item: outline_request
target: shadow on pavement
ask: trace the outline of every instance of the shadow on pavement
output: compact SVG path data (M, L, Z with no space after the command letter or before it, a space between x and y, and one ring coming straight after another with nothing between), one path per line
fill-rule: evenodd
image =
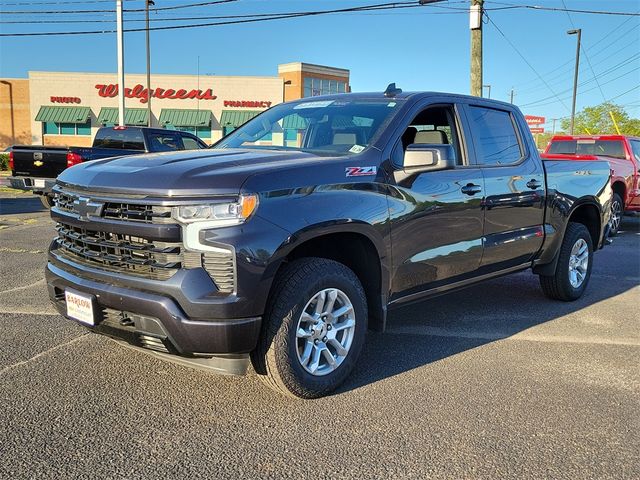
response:
M29 197L17 198L0 198L0 215L20 214L41 212L46 210L37 196L30 196Z
M610 277L619 273L611 264L612 257L622 254L632 257L626 259L630 278L640 278L640 250L637 237L640 227L640 216L625 217L622 227L624 231L612 245L596 253L594 268L587 290L582 298L574 302L561 302L548 299L543 295L537 277L529 271L499 278L471 287L390 311L385 333L369 332L362 354L353 373L336 393L341 393L379 381L483 345L488 344L583 309L626 292L638 284L631 281L611 282ZM616 253L616 242L621 245Z

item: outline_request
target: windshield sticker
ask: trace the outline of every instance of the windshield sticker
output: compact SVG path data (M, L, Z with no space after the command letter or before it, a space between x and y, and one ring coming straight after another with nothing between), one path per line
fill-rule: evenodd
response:
M333 103L332 99L327 101L322 101L308 102L300 104L297 105L293 107L294 111L296 109L317 108L321 108L326 107L332 104Z
M354 144L349 150L349 152L354 153L358 153L362 152L365 148L365 147L360 145Z
M368 166L366 167L346 167L346 177L363 176L373 176L377 174L377 166Z

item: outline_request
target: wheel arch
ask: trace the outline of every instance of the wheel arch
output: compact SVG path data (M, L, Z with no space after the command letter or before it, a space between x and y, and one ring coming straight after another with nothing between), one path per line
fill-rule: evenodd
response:
M311 257L327 258L344 264L354 272L361 282L366 294L369 317L369 329L383 332L386 322L387 293L389 286L389 273L387 261L387 250L382 237L375 228L368 223L346 220L342 222L335 222L310 226L290 236L287 242L281 246L277 253L277 261L272 264L272 274L274 279L286 264L298 258Z

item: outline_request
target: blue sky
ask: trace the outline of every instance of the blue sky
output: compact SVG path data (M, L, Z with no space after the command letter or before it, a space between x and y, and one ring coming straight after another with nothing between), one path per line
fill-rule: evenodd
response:
M195 74L200 56L200 74L235 75L276 75L278 63L301 61L351 69L351 86L354 91L380 91L392 81L405 90L430 90L469 93L469 20L466 1L450 0L433 6L390 11L317 16L259 23L152 32L152 68L154 73ZM491 97L508 101L511 88L515 89L515 101L526 114L541 115L549 119L569 116L570 112L576 38L565 33L572 25L583 30L583 43L587 56L582 55L577 110L610 99L625 106L634 117L640 116L640 17L632 17L513 9L491 10L512 5L538 5L562 8L562 0L487 0L485 4L491 21L484 26L484 84L491 84ZM111 72L116 70L115 34L84 36L0 37L0 76L25 78L29 70ZM229 15L329 9L380 3L385 0L352 1L348 0L303 1L299 0L239 0L224 4L158 12L152 18ZM44 5L44 0L32 0L33 5L18 5L26 0L3 0L0 11L93 9L98 10L114 9L115 1ZM1 33L111 29L111 23L86 23L74 24L0 24ZM640 0L564 0L567 8L640 13ZM128 33L125 39L127 73L145 72L144 34ZM113 12L77 15L1 15L2 21L13 20L114 20ZM125 17L125 27L142 27L141 14L133 13ZM156 7L183 5L200 0L156 0ZM125 8L141 8L145 3L140 0L125 0ZM169 24L155 21L153 26Z

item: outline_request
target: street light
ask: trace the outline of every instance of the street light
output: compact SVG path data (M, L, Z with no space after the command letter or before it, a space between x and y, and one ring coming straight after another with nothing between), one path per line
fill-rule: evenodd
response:
M491 99L491 85L489 84L485 84L481 86L483 86L483 88L487 88L488 90L488 96L487 98Z
M146 0L145 12L146 18L146 62L147 72L146 70L147 78L147 96L148 126L151 127L152 125L151 100L152 94L151 95L150 76L150 35L149 12L149 5L155 5L154 0Z
M574 77L573 94L572 107L570 127L570 134L573 136L574 132L575 110L576 106L577 91L578 77L580 56L581 40L581 29L568 30L566 34L573 35L577 35L577 40L576 57Z

